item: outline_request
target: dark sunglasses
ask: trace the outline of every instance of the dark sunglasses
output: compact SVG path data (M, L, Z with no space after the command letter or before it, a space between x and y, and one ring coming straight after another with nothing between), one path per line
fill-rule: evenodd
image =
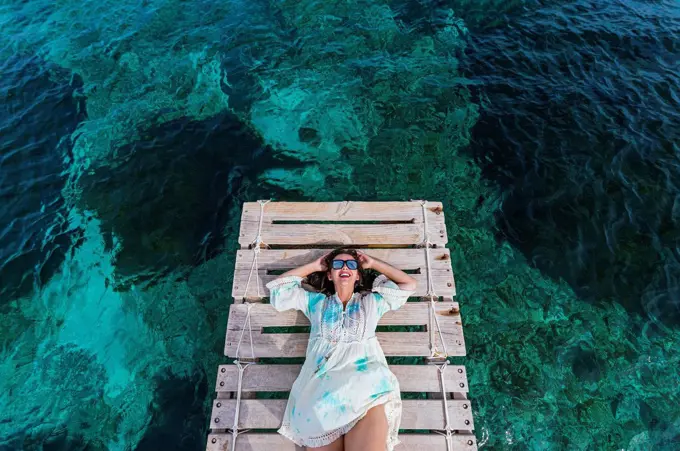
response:
M338 270L342 269L345 265L346 263L347 268L351 270L356 270L358 267L358 262L355 260L346 260L334 259L332 262L332 268L336 270Z

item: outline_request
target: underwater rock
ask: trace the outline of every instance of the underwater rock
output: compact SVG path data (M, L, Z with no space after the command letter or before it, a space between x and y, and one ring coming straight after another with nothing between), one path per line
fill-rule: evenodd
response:
M5 300L28 294L32 289L45 283L59 266L70 246L74 232L68 229L62 191L66 183L66 171L72 144L70 136L86 116L84 99L79 93L82 83L79 77L52 66L36 57L14 55L0 63L0 133L0 297L0 309Z
M228 215L234 204L256 196L269 197L278 194L258 175L270 168L294 167L296 163L274 155L249 127L232 114L227 113L202 121L195 121L185 118L158 125L144 131L143 139L117 150L118 158L110 163L82 176L79 182L84 207L94 211L102 223L102 230L113 246L114 237L121 242L116 261L117 274L125 276L133 276L138 280L158 279L171 270L205 261L220 253L224 245L223 230L229 219Z
M174 375L168 372L154 378L156 390L151 413L153 421L136 447L134 451L149 451L164 450L171 451L198 450L204 448L208 427L204 402L208 395L208 382L205 374L198 373L185 377Z

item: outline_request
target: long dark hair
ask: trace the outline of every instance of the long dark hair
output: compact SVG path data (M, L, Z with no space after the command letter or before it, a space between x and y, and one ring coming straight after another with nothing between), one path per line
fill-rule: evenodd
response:
M327 271L314 272L307 277L307 283L317 291L330 295L335 294L335 286L333 282L327 278L327 274L331 271L332 260L338 255L345 254L351 255L359 264L358 270L359 272L359 280L354 289L354 292L357 292L369 290L375 275L368 270L362 269L358 254L355 249L347 248L336 248L327 255L324 260Z

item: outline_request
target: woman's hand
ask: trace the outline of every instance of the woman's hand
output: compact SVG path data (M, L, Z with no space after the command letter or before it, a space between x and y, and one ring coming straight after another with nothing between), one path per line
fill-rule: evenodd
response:
M359 260L363 268L372 269L386 276L394 282L403 290L415 290L417 286L417 281L412 277L401 270L379 259L371 257L364 253L357 250L359 256Z
M326 257L331 253L329 252L325 254L324 254L320 257L314 261L312 262L313 268L317 271L327 271L327 269L325 261Z
M288 276L298 276L304 278L311 274L315 272L322 271L326 272L325 258L330 253L327 253L314 260L299 267L290 270L285 272L276 278L282 278Z
M364 253L360 251L357 251L357 252L359 259L360 266L364 269L371 269L373 268L375 263L375 259Z

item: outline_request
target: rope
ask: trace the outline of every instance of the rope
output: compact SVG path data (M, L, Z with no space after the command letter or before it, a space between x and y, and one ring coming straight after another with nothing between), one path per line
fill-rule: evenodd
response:
M429 238L429 230L427 213L426 208L427 204L427 200L420 200L423 216L424 226L423 241L426 251L427 277L428 288L427 295L429 297L435 297L436 293L434 289L434 285L433 281L431 268L430 249L432 243Z
M231 449L235 449L238 436L246 431L239 431L240 408L242 396L243 377L246 369L255 362L241 362L240 357L240 349L247 327L249 334L251 353L251 360L255 360L251 320L252 303L247 303L247 311L242 330L238 341L234 363L238 369L238 379L236 395L236 404L233 423L231 430L232 440ZM260 214L256 239L250 244L253 251L253 258L244 294L244 300L247 296L249 287L254 271L257 279L257 297L261 298L260 291L259 266L258 257L263 244L262 237L262 229L264 213L264 206L271 200L258 200L260 207Z
M241 362L239 357L240 353L240 349L246 328L248 328L251 348L251 359L255 359L253 344L251 321L251 315L252 303L247 303L247 314L237 346L235 359L233 363L238 367L238 379L236 395L237 395L236 402L233 425L231 430L232 440L232 445L231 449L235 449L237 437L245 431L240 431L238 428L238 424L240 416L240 407L242 395L242 386L245 369L255 362Z
M439 336L443 349L443 354L438 351L436 345L436 340L430 341L430 357L448 357L448 353L436 312L436 308L435 302L438 297L434 288L430 250L432 243L429 238L429 232L427 210L427 200L419 200L422 210L424 227L422 244L424 244L426 252L427 291L426 297L430 300L430 312L431 322L434 322L435 328Z
M249 333L250 342L251 350L251 359L255 359L253 343L252 330L250 316L251 318L251 314L252 304L247 302L247 312L246 317L237 346L235 360L234 362L240 362L239 358L239 354L241 345L245 331L247 326Z
M258 200L260 207L260 211L257 235L251 244L251 248L253 249L253 259L248 277L244 295L246 299L253 272L255 272L257 279L257 297L261 298L260 291L259 266L258 257L263 243L261 235L264 215L264 206L272 200L268 200Z
M444 374L449 362L445 361L444 363L438 366L440 382L443 400L444 400L445 414L445 430L451 430L450 423L449 413L448 412L447 393L445 385L445 379Z
M238 368L239 373L238 374L237 397L233 425L231 430L232 440L231 449L236 449L236 440L240 434L247 431L240 431L238 428L238 423L240 415L240 409L242 390L242 386L243 376L246 368L253 363L242 364L239 360L235 360L234 362Z
M423 242L426 252L427 285L428 284L426 297L429 298L431 321L433 321L444 351L443 354L439 353L436 346L436 339L431 341L430 346L431 353L430 357L448 357L448 353L438 317L436 314L436 306L435 302L438 297L434 288L431 266L431 260L430 249L433 244L429 238L429 232L427 212L427 200L419 200L422 209L424 229L423 234ZM450 418L449 414L447 393L445 383L445 372L449 363L447 359L441 364L437 366L438 368L445 419L445 433L438 433L446 437L447 451L453 451L453 432L451 428Z
M453 434L450 422L447 393L445 383L445 372L449 362L445 360L444 364L438 365L439 376L445 417L445 434L440 433L440 435L445 435L446 439L447 447L447 451L453 451Z

